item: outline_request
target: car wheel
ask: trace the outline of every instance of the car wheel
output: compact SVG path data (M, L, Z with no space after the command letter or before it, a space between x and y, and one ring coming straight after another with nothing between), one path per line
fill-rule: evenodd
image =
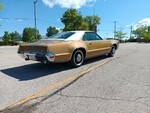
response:
M108 55L109 57L113 57L115 53L116 49L114 45L113 45L111 50L109 54Z
M83 52L81 50L77 50L73 53L70 63L71 61L71 65L74 67L78 67L82 65L84 58Z

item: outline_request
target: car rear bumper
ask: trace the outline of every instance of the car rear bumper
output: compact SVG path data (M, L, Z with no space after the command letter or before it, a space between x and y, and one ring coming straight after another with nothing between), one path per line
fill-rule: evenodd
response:
M23 58L26 60L31 60L45 62L43 63L48 62L54 62L55 60L55 55L49 52L40 52L26 51L22 52L18 51L18 54Z

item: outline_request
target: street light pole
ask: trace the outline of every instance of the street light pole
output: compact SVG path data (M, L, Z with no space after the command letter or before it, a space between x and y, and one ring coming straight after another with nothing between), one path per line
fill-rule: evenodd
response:
M118 22L114 21L114 40L116 38L115 33L116 35L116 23Z
M130 40L132 36L132 31L133 27L131 25L130 30Z
M34 0L34 17L35 29L35 39L37 42L37 31L36 18L36 6L37 0Z

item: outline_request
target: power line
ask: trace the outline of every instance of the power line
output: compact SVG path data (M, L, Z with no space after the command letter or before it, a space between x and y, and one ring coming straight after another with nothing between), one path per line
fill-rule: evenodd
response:
M28 2L32 3L34 0L17 0L17 2ZM42 0L39 0L38 3L43 3Z
M11 18L5 17L0 17L0 19L5 20L9 20L13 19L16 20L20 19L25 20L31 20L33 18L17 18L19 17L15 18Z
M58 23L46 20L38 19L36 20L39 21L49 23L60 24Z
M98 30L101 31L113 31L111 30Z
M4 17L0 17L1 20L20 20L18 19L25 20L33 20L33 18L21 18L17 17L13 18ZM51 23L58 24L61 25L59 23L51 21L40 19L36 18L36 21L44 22L47 23Z

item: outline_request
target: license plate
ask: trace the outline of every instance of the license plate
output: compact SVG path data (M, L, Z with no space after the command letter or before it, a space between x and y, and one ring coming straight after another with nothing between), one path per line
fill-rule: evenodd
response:
M36 59L35 55L27 55L30 60L36 60Z

